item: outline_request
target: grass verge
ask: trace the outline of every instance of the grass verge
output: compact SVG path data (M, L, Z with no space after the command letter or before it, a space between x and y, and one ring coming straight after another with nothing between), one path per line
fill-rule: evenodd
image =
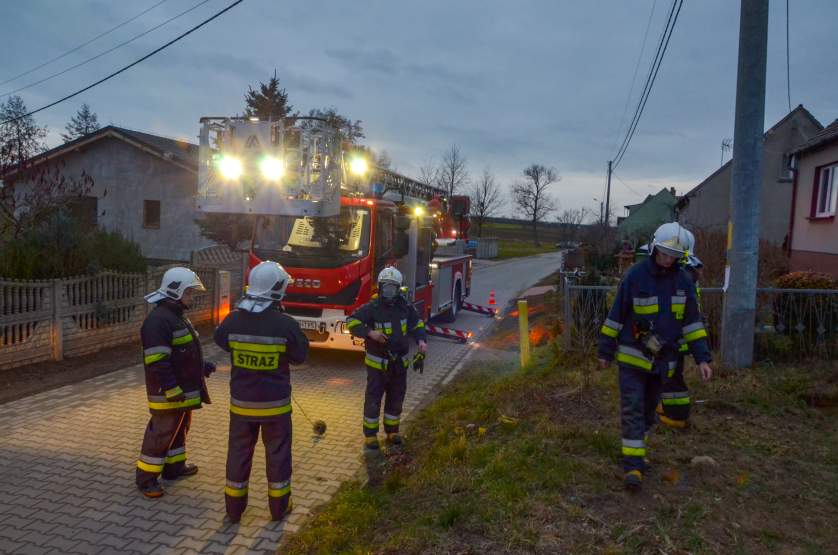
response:
M282 547L282 553L428 553L571 552L576 553L749 552L826 553L834 549L834 524L838 511L838 428L834 414L811 408L802 400L817 384L834 381L837 366L764 366L751 370L721 372L714 382L694 385L691 398L703 401L695 406L693 427L685 432L656 431L649 452L654 469L640 494L631 496L622 490L619 456L618 398L615 371L595 371L583 361L565 359L553 345L538 351L533 365L522 370L484 366L466 371L410 423L405 453L367 459L369 481L346 483L334 499ZM703 464L692 463L696 454L712 458Z
M503 260L513 258L530 256L557 251L556 247L551 243L543 243L539 246L535 246L532 242L513 240L500 239L498 242L498 255L494 260Z

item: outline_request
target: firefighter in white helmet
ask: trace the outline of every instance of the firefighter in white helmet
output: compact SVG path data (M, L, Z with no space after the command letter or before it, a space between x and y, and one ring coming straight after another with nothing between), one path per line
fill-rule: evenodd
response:
M162 497L164 491L158 480L159 475L171 480L195 474L198 470L197 466L186 462L186 437L191 423L191 411L210 401L205 380L215 369L214 363L204 361L197 332L183 311L191 305L193 291L206 291L196 273L187 268L177 267L165 271L160 288L145 297L147 302L156 306L145 319L141 329L147 395L151 418L145 433L136 471L136 483L140 491L148 498Z
M360 307L347 319L347 327L353 336L365 339L367 380L363 417L363 432L366 450L375 450L379 448L378 436L382 397L384 397L384 428L386 435L386 444L391 447L398 447L403 443L399 432L401 411L406 392L406 371L410 364L408 339L412 336L417 343L419 352L423 354L427 351L427 336L424 323L411 303L401 293L402 275L395 267L385 267L378 276L378 294L371 301Z
M680 341L684 341L699 367L704 380L711 378L710 355L704 323L699 312L694 283L677 262L688 254L692 234L678 223L667 223L657 228L650 246L650 257L628 269L619 287L614 303L601 330L598 352L600 366L605 368L616 358L618 364L621 401L622 447L625 486L631 490L639 490L646 470L646 439L656 420L656 408L659 402L663 377L678 366Z
M272 520L280 520L291 511L291 447L292 437L290 363L302 363L307 355L309 344L298 323L283 311L281 301L292 278L279 263L265 260L250 271L246 295L215 331L214 340L219 347L231 354L231 398L228 454L226 472L225 500L228 517L233 522L239 522L248 500L248 484L255 445L261 431L266 453L266 468L268 480L268 501Z

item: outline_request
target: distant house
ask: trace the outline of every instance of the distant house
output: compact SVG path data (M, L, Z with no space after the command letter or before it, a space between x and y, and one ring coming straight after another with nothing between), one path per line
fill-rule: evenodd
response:
M826 128L792 151L794 172L789 249L790 253L790 269L795 270L812 270L824 272L838 276L838 223L836 219L836 204L838 200L838 119Z
M789 228L789 207L792 197L792 177L788 154L795 146L805 142L824 128L813 115L800 104L764 134L763 157L763 177L761 197L761 220L760 239L779 245L786 241ZM728 161L693 189L684 195L678 203L679 221L688 228L714 232L726 233L729 217L729 211L732 161Z
M75 206L75 212L86 224L117 232L138 243L147 258L163 261L189 261L192 251L211 245L211 241L203 237L194 220L199 217L195 201L197 185L198 147L186 141L176 140L113 126L107 127L33 157L29 162L34 166L50 161L61 161L64 175L77 178L83 171L93 178L94 185L88 196ZM5 182L16 187L26 186L25 182L15 183L15 172L4 175Z
M618 218L618 236L622 239L630 241L643 241L648 239L661 224L677 220L675 207L678 201L674 188L664 189L654 195L648 195L642 203L626 206L626 216Z

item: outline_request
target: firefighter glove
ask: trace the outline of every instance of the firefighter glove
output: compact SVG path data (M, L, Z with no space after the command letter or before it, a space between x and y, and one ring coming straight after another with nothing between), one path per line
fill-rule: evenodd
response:
M412 363L413 370L414 372L418 371L421 374L423 374L424 368L425 354L419 351L414 357Z
M216 371L216 364L212 362L206 361L205 360L204 365L203 372L205 377L209 377L212 373Z
M185 394L180 386L175 386L174 388L168 389L164 391L165 396L168 402L179 402L185 400Z

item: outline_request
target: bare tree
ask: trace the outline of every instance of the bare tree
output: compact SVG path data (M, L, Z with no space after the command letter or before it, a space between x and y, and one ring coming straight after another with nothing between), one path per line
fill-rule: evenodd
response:
M454 144L443 154L442 161L438 169L436 177L436 185L445 190L448 197L450 197L469 184L469 176L467 168L467 160L462 154L458 146Z
M579 240L581 227L589 215L589 210L585 207L577 209L567 209L561 212L556 218L558 223L561 224L561 231L565 240L574 242Z
M513 199L519 210L531 223L535 246L540 246L538 235L538 223L557 208L557 202L548 192L549 187L560 180L560 177L555 169L536 164L532 164L523 171L526 180L514 185L512 191Z
M429 186L435 186L438 181L439 169L433 162L433 160L429 160L419 168L419 173L417 180Z
M485 168L481 176L471 189L469 195L471 198L471 219L478 225L478 231L477 236L482 238L482 227L488 217L492 216L500 207L503 201L500 188L494 176L487 167Z

